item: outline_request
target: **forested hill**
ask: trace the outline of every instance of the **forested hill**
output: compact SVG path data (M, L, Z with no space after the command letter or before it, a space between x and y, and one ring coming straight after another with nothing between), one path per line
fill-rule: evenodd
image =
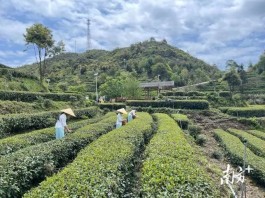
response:
M11 68L5 65L0 63L0 68Z
M165 40L158 42L153 39L151 40L133 44L129 47L116 49L112 51L98 50L91 50L81 54L69 53L60 54L52 58L47 59L47 65L45 78L49 78L51 83L66 82L70 85L81 84L79 83L90 81L91 78L94 79L94 73L99 72L99 84L103 83L107 76L118 76L125 73L129 73L135 77L140 81L145 81L158 80L158 74L160 80L174 80L176 86L181 86L186 85L189 83L196 83L206 81L220 75L220 72L217 67L212 66L200 60L177 48L168 45ZM35 64L24 66L16 69L38 76L38 66Z

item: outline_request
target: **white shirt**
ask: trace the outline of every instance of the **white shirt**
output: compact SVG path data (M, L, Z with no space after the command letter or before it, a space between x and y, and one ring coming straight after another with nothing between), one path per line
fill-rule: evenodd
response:
M66 115L65 114L61 114L59 117L59 118L56 123L55 128L63 128L67 125L66 122Z
M119 113L118 112L116 124L118 124L122 123L122 121L123 119L121 114Z
M136 111L135 110L131 110L133 111L129 111L131 112L129 113L131 116L135 116L136 115Z

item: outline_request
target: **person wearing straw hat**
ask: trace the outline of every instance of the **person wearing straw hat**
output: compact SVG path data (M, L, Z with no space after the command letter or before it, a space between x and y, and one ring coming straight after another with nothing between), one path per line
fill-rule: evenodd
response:
M136 118L136 110L131 110L128 114L128 115L127 119L129 123L131 121L135 118Z
M55 123L56 139L58 139L63 138L65 134L65 131L70 132L72 131L68 128L68 127L66 123L67 117L71 116L75 117L75 115L71 108L67 108L69 109L65 109L61 110L61 114L58 117L56 124Z
M123 120L124 122L122 115L123 114L127 114L126 110L124 108L118 109L117 112L116 129L121 127L122 125Z

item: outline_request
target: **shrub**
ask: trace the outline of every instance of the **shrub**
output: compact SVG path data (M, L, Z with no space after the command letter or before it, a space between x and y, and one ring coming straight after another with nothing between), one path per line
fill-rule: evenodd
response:
M246 118L240 117L242 118L237 118L237 121L243 124L252 127L250 128L261 129L265 128L265 121L263 119L259 118L254 118L256 117L250 118Z
M171 114L172 118L179 124L180 128L185 129L189 128L188 127L188 125L189 121L187 116L183 114Z
M28 197L123 197L125 191L128 183L127 182L131 169L134 169L135 165L133 159L139 155L139 150L144 143L146 137L148 137L153 133L151 125L152 121L151 116L146 113L141 113L140 116L143 119L137 119L118 129L116 129L101 137L96 141L81 151L75 159L73 163L69 164L64 170L42 182L37 188L33 189L23 196Z
M208 101L204 100L179 100L161 101L155 101L147 100L143 101L139 100L127 100L126 103L126 105L131 106L135 106L148 107L150 106L154 108L161 107L175 108L182 109L207 109L209 108L209 104Z
M221 160L223 156L222 152L218 151L215 151L212 153L212 157L218 160Z
M20 197L29 189L41 181L54 170L61 168L71 161L77 154L80 150L103 134L108 133L112 128L116 117L114 113L113 116L104 119L97 123L85 126L82 128L60 140L55 140L25 148L9 155L3 156L1 157L0 166L1 167L0 172L1 177L0 184L0 197L10 198L13 197Z
M90 100L85 100L85 107L89 107L95 105L94 101Z
M265 140L265 132L260 131L256 130L248 130L250 131L246 131L249 133L264 140Z
M222 97L230 97L231 95L229 91L221 91L220 93L219 91L219 96Z
M48 93L34 92L30 92L12 91L0 91L0 100L12 100L28 102L32 102L38 100L38 97L42 97L43 98L52 100L57 101L70 101L70 97L73 96L77 98L79 101L82 97L82 96L78 94L62 93Z
M58 85L58 86L61 90L65 92L66 91L68 90L68 84L66 83L61 83L59 84Z
M217 197L213 184L210 178L206 173L205 169L197 163L197 156L191 146L185 138L184 134L175 121L167 115L157 113L159 114L154 114L158 122L158 128L156 133L151 140L145 151L145 156L146 158L143 162L142 173L140 179L140 185L141 197L193 197L196 193L197 197Z
M98 106L102 109L107 108L111 111L114 111L121 108L126 108L126 105L123 103L99 103Z
M51 108L53 105L53 101L49 99L44 99L43 103L43 107L47 109Z
M198 126L194 125L189 125L188 128L189 134L195 138L200 134L201 134L202 128Z
M70 96L69 99L71 102L74 102L78 100L76 96Z
M10 114L5 116L1 116L0 119L0 138L8 135L13 134L21 133L26 130L37 129L45 128L54 125L55 122L57 117L60 112L58 111L48 111L50 112L46 112L27 114ZM81 109L75 109L74 111L76 115L76 118L69 118L72 119L79 119L85 116L89 117L93 117L99 112L98 108L94 106L94 107L85 108Z
M240 165L242 168L243 164L243 161L244 145L240 140L240 139L233 135L221 129L216 129L215 132L215 136L217 140L221 142L222 146L226 148L227 154L232 162L236 165ZM252 167L253 169L250 173L250 175L254 178L261 184L265 185L265 169L264 165L265 163L265 159L254 154L250 149L246 148L247 161L246 165L250 165L251 169Z
M196 144L197 144L201 146L205 145L205 144L207 140L206 136L202 134L199 134L196 138L196 142L195 140Z
M246 140L247 141L247 145L256 155L260 156L265 157L265 141L259 138L244 131L230 128L229 127L228 132L229 132L234 135L238 137L242 142Z
M195 91L191 91L187 92L181 91L172 91L174 92L170 91L166 91L168 92L163 92L162 95L165 96L204 96L205 94L206 93Z
M20 149L24 148L37 144L46 142L54 139L55 135L55 131L54 126L53 127L37 130L23 134L20 134L9 137L2 139L0 139L0 155L5 155L16 151ZM89 124L97 122L103 119L103 118L107 118L108 115L105 115L105 116L92 119L88 119L80 121L74 122L69 123L68 126L73 130L75 130Z
M231 107L227 109L227 114L234 116L241 117L264 117L265 115L265 107L264 105L260 105L260 106L241 107Z

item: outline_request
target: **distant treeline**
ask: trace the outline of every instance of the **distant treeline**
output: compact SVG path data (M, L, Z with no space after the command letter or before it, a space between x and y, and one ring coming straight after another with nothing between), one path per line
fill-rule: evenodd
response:
M15 70L10 68L0 68L0 75L2 76L6 76L11 78L13 77L30 78L28 79L38 80L38 77L34 76L30 74L25 73L18 71ZM3 65L1 64L0 64L1 67Z

